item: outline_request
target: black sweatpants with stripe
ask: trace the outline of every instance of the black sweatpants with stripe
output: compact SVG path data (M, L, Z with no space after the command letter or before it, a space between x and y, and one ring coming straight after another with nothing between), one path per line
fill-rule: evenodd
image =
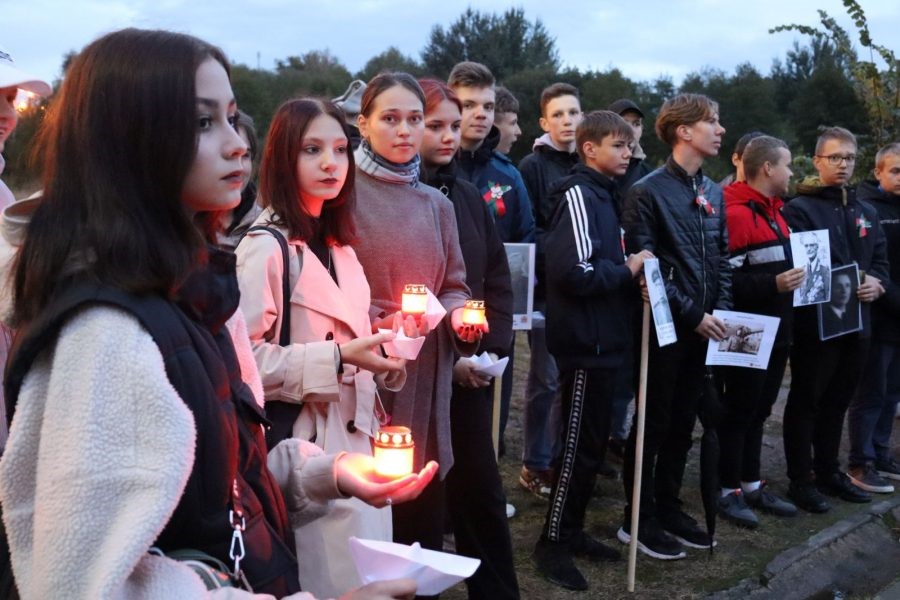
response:
M555 478L550 504L542 533L543 538L553 543L569 544L579 536L583 528L586 509L593 492L599 468L605 455L609 432L612 401L616 385L615 369L576 369L560 371L562 411L561 453L555 464Z

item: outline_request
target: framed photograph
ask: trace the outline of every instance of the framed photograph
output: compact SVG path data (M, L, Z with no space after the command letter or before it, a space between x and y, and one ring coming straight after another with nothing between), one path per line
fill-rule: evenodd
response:
M826 340L857 331L862 330L861 307L856 293L860 283L857 263L852 264L832 269L830 279L831 293L829 302L817 305L819 336L820 340Z
M665 286L659 266L659 260L655 258L644 260L644 273L646 280L655 329L659 346L663 346L676 342L677 338L670 306L668 300Z
M514 300L513 305L513 330L530 330L533 326L533 312L535 277L535 243L507 243L504 244L509 265Z
M804 267L806 271L806 276L802 284L794 291L793 306L803 306L822 303L830 300L831 267L830 258L830 247L828 230L815 230L792 233L790 237L790 241L794 267Z
M719 341L709 340L707 352L706 365L714 365L766 369L769 361L780 321L778 317L731 311L714 310L713 315L724 322L726 329L725 339Z

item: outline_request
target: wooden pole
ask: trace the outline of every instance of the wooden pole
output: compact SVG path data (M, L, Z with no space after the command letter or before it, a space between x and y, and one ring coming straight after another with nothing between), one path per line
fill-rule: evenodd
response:
M492 431L492 437L495 453L495 459L499 458L499 437L501 412L502 382L502 376L493 378L493 390ZM513 367L511 361L506 367L510 369Z
M634 475L631 507L632 507L627 577L628 579L627 588L629 592L634 592L637 554L638 546L638 536L642 470L646 399L650 321L650 306L648 302L644 302L641 338L641 346L639 384L636 405L637 416L636 427L636 441L634 467Z

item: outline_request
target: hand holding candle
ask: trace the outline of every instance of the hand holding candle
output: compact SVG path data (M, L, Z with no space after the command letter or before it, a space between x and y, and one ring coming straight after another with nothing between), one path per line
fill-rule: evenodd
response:
M458 338L465 343L474 343L479 341L484 333L490 332L488 322L484 315L485 309L484 302L468 300L465 306L454 309L451 313L451 325Z
M431 460L419 473L409 473L404 476L388 478L377 472L375 457L357 453L345 453L336 461L336 472L338 488L343 494L355 497L375 507L381 507L391 504L396 504L415 499L431 481L438 470L438 464Z

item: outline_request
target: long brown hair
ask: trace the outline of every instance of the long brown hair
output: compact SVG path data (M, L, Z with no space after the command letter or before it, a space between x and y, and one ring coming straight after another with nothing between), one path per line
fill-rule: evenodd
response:
M352 214L355 200L354 187L355 161L349 147L349 134L342 111L329 101L305 98L290 100L282 104L274 115L267 137L260 168L260 201L265 206L271 206L276 216L274 222L287 228L290 239L310 240L320 235L331 243L347 246L355 241L355 230ZM297 166L304 136L312 121L320 115L326 115L335 119L348 138L348 171L346 179L337 197L325 203L318 221L304 210L300 197L300 184Z
M191 36L163 31L127 29L108 34L91 43L73 60L58 97L40 133L37 152L42 164L43 198L28 227L25 243L17 255L14 278L15 302L13 320L19 327L33 320L73 274L134 293L170 294L205 256L205 240L181 202L182 187L196 155L198 132L195 80L198 66L211 57L228 70L228 63L220 49Z

